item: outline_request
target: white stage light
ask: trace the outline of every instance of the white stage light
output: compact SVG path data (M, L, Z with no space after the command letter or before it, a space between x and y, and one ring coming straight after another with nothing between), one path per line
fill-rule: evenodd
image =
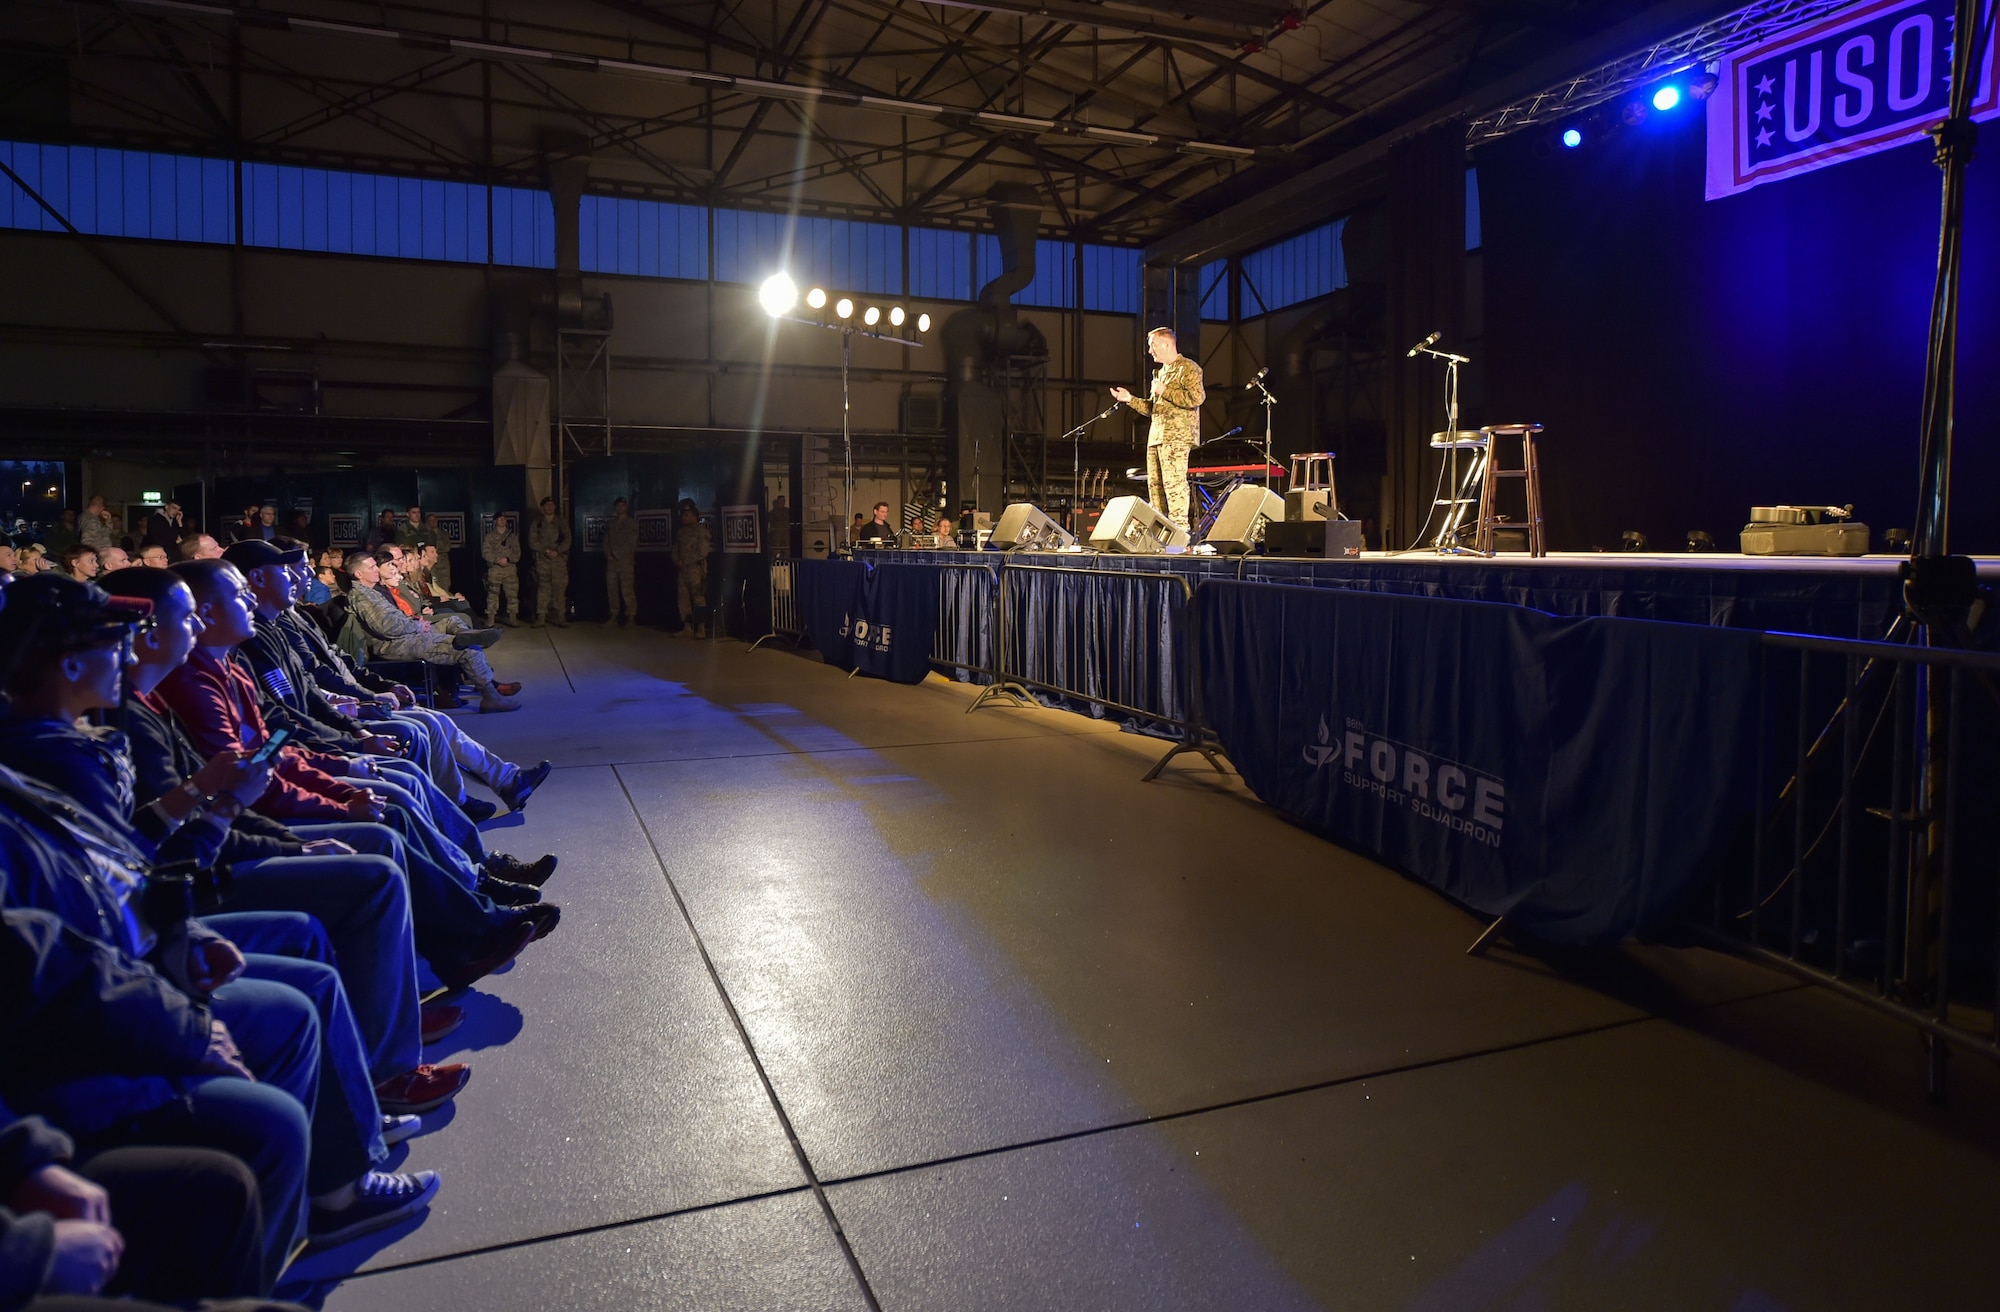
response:
M901 327L905 321L905 312L901 306L893 306L889 312L889 321L892 326Z
M919 333L924 333L929 331L931 326L931 318L927 313L923 313L918 316L916 327Z
M772 317L781 317L791 311L796 304L798 293L795 285L786 273L781 272L770 275L759 288L759 300L765 311Z
M872 327L879 323L881 316L880 308L873 306L868 306L864 314L864 323L868 326Z
M827 302L827 294L823 288L814 287L807 293L806 302L809 307L816 311L824 308Z
M852 317L854 306L851 299L843 297L835 304L835 312L838 318L845 320Z

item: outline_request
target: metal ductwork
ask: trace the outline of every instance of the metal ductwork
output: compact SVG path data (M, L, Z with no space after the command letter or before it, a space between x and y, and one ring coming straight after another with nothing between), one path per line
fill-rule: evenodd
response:
M1043 203L1035 189L1019 184L998 184L988 194L989 212L998 236L1002 270L981 289L976 303L947 317L940 331L945 360L946 474L950 504L997 514L1009 493L1006 470L1009 431L1021 425L1025 417L1042 413L1038 396L1033 405L1023 405L1021 361L1046 362L1047 340L1035 325L1020 320L1010 297L1027 287L1036 275L1036 242Z
M612 307L608 293L584 293L580 263L580 204L589 177L590 161L585 143L563 143L551 149L545 166L554 208L555 238L555 289L542 308L553 316L558 329L608 332L612 325Z

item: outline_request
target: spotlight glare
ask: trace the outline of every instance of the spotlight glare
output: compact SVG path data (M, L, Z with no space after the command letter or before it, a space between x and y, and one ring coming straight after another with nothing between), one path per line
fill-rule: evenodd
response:
M844 320L852 317L854 306L851 299L843 297L835 304L835 312L838 318Z
M1569 128L1562 133L1561 140L1564 147L1573 149L1579 147L1583 141L1582 133L1577 128Z
M1673 110L1680 102L1681 94L1677 86L1667 85L1659 88L1652 94L1651 103L1655 109L1663 112Z
M929 331L931 326L931 317L926 313L921 313L918 317L916 326L919 333L925 333Z
M758 297L763 308L771 317L781 317L792 310L797 300L797 290L795 285L785 273L779 272L768 277L760 286Z
M868 306L864 314L864 323L871 327L879 323L881 316L881 310L875 306Z
M895 327L901 327L905 321L905 312L901 306L893 306L890 310L888 315L890 324Z
M827 302L827 294L823 288L814 287L807 293L806 302L809 307L816 311L824 308Z

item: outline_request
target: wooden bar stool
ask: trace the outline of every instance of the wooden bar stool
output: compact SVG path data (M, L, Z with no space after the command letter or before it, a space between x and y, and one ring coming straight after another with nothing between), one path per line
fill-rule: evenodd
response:
M1536 437L1544 429L1540 423L1488 425L1480 430L1488 439L1487 460L1479 500L1476 548L1482 555L1495 556L1495 530L1503 521L1498 512L1498 481L1503 478L1521 478L1524 483L1526 499L1526 524L1530 557L1544 557L1546 553ZM1522 449L1521 465L1502 467L1502 437L1519 437Z
M1315 517L1309 508L1316 503L1324 505L1323 517L1332 518L1338 508L1334 471L1335 452L1297 453L1292 458L1292 468L1287 494L1288 502L1295 503L1299 519L1310 520Z

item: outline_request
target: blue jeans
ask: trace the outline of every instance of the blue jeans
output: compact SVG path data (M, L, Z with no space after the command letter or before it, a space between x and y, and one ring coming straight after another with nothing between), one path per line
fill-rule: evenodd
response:
M383 777L380 782L396 785L407 795L420 814L427 818L443 837L476 862L482 861L486 855L478 829L452 798L445 795L416 762L395 758L371 758L376 769Z
M420 989L418 984L409 893L400 865L385 855L350 855L278 857L238 864L230 870L229 911L297 911L313 916L326 932L368 1056L370 1073L376 1083L409 1070L421 1061Z
M381 1132L381 1118L361 1037L337 971L331 966L332 950L323 930L310 916L295 912L243 912L204 917L201 923L230 939L247 956L246 980L284 984L304 995L316 1009L320 1042L316 1101L310 1105L312 1134L307 1186L312 1195L325 1194L353 1182L388 1156ZM234 984L216 992L218 1004Z
M483 938L507 917L487 896L473 890L462 875L434 861L418 846L406 843L400 835L401 826L416 826L415 818L391 809L385 824L349 823L299 823L290 827L303 838L333 838L347 843L361 852L381 856L405 871L417 952L438 969L463 962L470 955L473 941Z

